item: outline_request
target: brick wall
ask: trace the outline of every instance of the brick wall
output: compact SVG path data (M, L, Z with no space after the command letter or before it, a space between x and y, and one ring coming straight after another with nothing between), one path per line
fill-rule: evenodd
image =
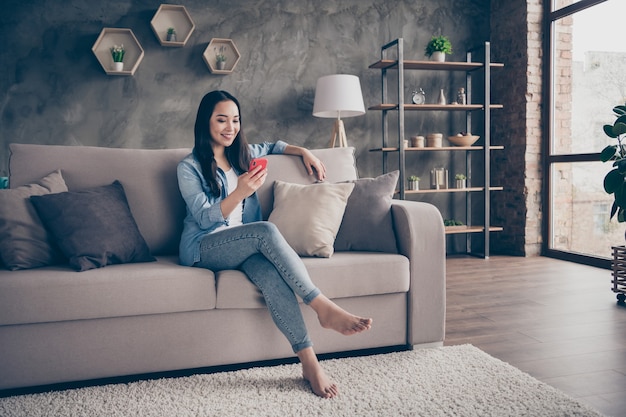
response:
M542 236L541 230L542 212L541 208L542 180L541 154L542 148L542 29L543 7L541 0L491 0L491 37L493 60L506 63L504 69L493 72L492 100L504 104L505 109L492 112L492 144L505 146L505 151L493 151L491 184L504 186L504 191L492 193L492 224L504 226L504 231L492 234L491 252L495 254L502 253L524 256L537 255L541 252Z

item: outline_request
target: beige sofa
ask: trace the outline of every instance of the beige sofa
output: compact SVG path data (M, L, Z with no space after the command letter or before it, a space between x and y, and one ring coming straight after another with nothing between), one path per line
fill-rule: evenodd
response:
M241 272L232 270L215 273L203 269L179 266L177 254L178 244L185 208L177 187L176 166L190 149L147 150L62 146L11 144L10 149L10 187L14 188L37 180L59 168L70 191L108 184L117 179L123 184L133 216L156 262L113 265L77 273L64 264L16 271L0 269L0 390L6 389L212 366L293 357L290 346L274 325L257 290ZM348 251L336 252L329 258L303 258L312 278L324 293L348 310L375 319L372 330L349 338L321 328L308 306L302 309L318 354L391 346L440 345L444 338L445 304L445 241L441 216L435 207L424 203L394 200L391 209L399 253L363 252ZM272 184L275 179L306 185L314 181L305 173L299 158L285 155L270 155L270 177L259 194L266 219L272 207ZM357 176L353 148L336 148L313 151L328 167L328 182L354 180Z

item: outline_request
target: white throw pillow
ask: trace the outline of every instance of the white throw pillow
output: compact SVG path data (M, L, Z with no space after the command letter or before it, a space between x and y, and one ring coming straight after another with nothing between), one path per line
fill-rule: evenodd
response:
M274 184L274 205L268 220L276 225L292 248L301 256L330 257L334 251L334 242L343 217L348 199L354 187L354 183L328 184L324 183L309 185L303 185L283 182L278 180Z

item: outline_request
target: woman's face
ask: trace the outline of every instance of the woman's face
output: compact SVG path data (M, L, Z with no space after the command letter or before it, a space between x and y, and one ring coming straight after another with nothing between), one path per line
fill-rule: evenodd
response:
M211 116L209 123L210 133L213 140L213 144L218 146L229 147L234 141L240 129L240 117L237 105L233 101L227 100L229 101L222 101L217 103Z

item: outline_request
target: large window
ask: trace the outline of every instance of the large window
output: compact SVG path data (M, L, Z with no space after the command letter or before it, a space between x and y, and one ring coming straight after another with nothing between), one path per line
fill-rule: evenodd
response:
M615 119L612 112L613 107L626 101L626 44L623 40L621 19L626 15L626 0L554 0L549 18L549 70L549 126L546 165L548 200L546 223L547 237L545 249L548 255L593 264L607 265L606 261L611 258L611 246L625 244L624 233L626 224L609 219L612 197L603 192L602 183L604 176L611 168L610 163L599 163L598 153L612 141L602 131L603 124L612 124Z

